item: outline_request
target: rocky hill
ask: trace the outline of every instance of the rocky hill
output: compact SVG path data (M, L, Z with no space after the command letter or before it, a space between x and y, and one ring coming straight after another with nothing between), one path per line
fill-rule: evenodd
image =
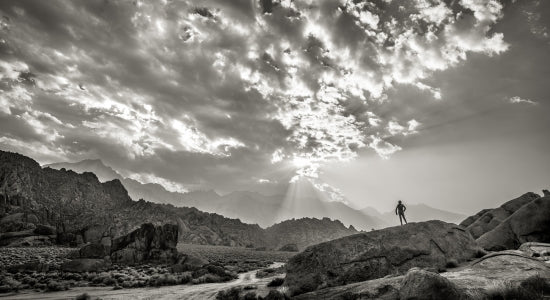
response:
M145 223L157 225L168 223L177 224L181 242L199 244L264 247L270 248L293 243L303 247L330 239L354 233L354 229L346 228L340 221L306 219L289 221L266 231L257 225L246 224L237 219L232 219L213 213L207 213L191 207L175 207L171 205L154 203L143 200L133 201L120 180L116 179L101 183L94 173L86 172L80 174L70 170L61 169L43 168L35 161L20 154L0 151L0 223L2 227L0 234L0 245L16 245L20 243L31 245L54 239L55 243L72 244L99 241L104 238L112 239L128 233ZM38 227L48 228L45 233L37 233Z
M295 244L299 251L310 245L335 239L357 233L357 230L351 226L348 228L343 225L340 221L333 221L328 218L319 219L313 218L303 218L301 219L297 219L287 220L272 226L266 229L267 234L267 238L271 248L278 249L290 244Z

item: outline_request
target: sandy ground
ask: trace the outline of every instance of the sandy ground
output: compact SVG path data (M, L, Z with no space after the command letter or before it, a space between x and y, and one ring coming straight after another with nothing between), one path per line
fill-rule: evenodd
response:
M92 297L92 299L98 298L105 299L172 299L214 299L216 294L220 291L234 287L252 285L259 287L254 291L260 294L267 293L266 285L275 277L261 278L257 278L255 274L257 270L239 274L239 278L230 282L192 285L180 285L155 288L140 288L115 290L111 287L88 287L74 288L68 291L54 292L44 292L40 293L31 291L25 291L14 294L7 294L0 297L0 299L73 299L77 296L86 293ZM275 268L282 266L284 263L275 263L269 267ZM276 277L283 277L285 274L280 274Z

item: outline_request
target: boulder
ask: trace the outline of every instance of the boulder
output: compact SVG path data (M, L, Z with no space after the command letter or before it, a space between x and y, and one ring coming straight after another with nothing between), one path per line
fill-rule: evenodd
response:
M66 262L61 265L61 270L67 272L74 272L78 273L87 272L98 272L107 270L111 265L109 261L102 259L97 259L81 258L79 259L74 259Z
M402 285L399 291L399 299L404 300L437 300L441 299L452 300L458 300L462 299L462 295L454 284L446 278L436 273L430 272L416 268L413 268L407 272L406 276L403 278Z
M467 218L459 224L460 226L467 227L469 226L476 221L482 216L486 213L492 209L483 209L476 214Z
M539 242L546 243L550 242L550 197L543 197L532 201L522 207L491 231L487 232L477 239L478 244L485 249L491 251L509 249L517 249L522 243L529 242Z
M315 290L321 287L340 285L383 277L387 275L404 272L413 267L421 267L442 268L451 260L461 263L475 256L480 250L469 233L459 226L454 224L434 220L420 223L412 223L402 226L391 227L376 231L366 232L311 246L302 252L291 258L287 265L287 275L285 281L289 286L292 293L297 294Z
M279 251L296 252L300 251L299 250L297 245L293 243L289 244L287 244L280 248Z
M476 239L495 228L507 218L523 206L528 203L541 197L538 194L530 192L515 199L509 201L505 203L498 208L489 210L467 227L467 229L472 235ZM465 220L463 223L468 221Z
M105 245L94 243L90 243L92 244L87 244L80 248L79 253L80 257L83 258L103 258L110 255L110 253L109 249L104 246Z
M169 224L155 227L153 224L147 223L127 235L118 238L113 240L111 250L111 259L115 262L131 264L139 263L145 261L152 261L168 263L174 263L178 256L176 248L178 237L178 229L177 225Z
M528 243L524 243L517 249L519 250L530 256L535 257L539 257L543 260L550 260L550 243L526 242Z
M54 235L56 234L56 230L54 227L46 225L38 224L34 230L34 234L35 233L39 235Z

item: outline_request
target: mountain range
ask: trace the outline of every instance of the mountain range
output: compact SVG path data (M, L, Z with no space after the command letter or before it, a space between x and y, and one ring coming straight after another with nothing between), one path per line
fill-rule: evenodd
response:
M178 226L179 240L185 243L268 248L276 249L288 244L297 245L300 249L309 245L357 233L353 227L346 227L338 220L301 218L290 220L264 229L255 224L249 224L217 214L204 212L192 207L176 207L172 205L154 203L143 200L134 201L118 178L101 183L95 174L90 172L77 173L71 170L42 167L33 159L16 153L0 151L0 225L0 246L30 245L37 246L53 243L75 245L91 242L97 242L105 238L115 238L128 233L146 223L157 225L170 223ZM97 162L86 160L86 164L97 166ZM103 176L107 173L98 172Z
M304 179L300 179L301 192L300 196L266 195L251 191L235 191L225 195L221 195L212 190L200 191L193 191L186 193L171 192L165 189L162 185L154 183L142 183L132 179L124 177L98 159L73 162L63 162L45 165L51 168L72 170L78 173L93 172L101 182L117 179L123 184L132 199L144 199L155 203L170 204L179 207L194 207L202 211L219 214L231 218L237 218L243 222L251 224L257 224L264 228L288 219L309 217L314 218L328 218L340 220L346 226L352 225L356 228L362 230L378 229L399 224L398 218L391 212L381 213L375 209L368 207L361 210L356 210L342 202L332 201L326 201L320 198L318 193L311 183ZM408 205L407 216L409 221L422 221L434 219L457 223L467 216L430 207L423 204L417 205Z

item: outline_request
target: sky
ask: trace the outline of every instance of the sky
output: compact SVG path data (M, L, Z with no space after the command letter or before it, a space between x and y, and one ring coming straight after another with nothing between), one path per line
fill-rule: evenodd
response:
M270 194L285 194L292 185L304 178L333 201L344 201L354 207L371 206L383 211L392 209L397 199L467 213L494 206L529 191L539 191L550 186L550 99L550 36L550 3L546 1L449 0L301 1L244 0L222 1L7 1L0 1L0 149L14 151L30 156L42 164L98 158L124 175L143 182L157 182L174 191L214 189L222 194L237 190L252 190Z

